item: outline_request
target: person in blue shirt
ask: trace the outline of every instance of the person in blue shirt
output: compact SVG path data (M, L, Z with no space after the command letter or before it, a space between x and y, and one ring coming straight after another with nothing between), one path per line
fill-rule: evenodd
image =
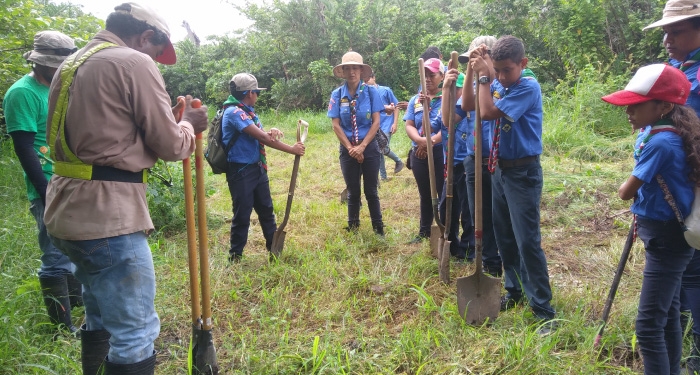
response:
M443 189L444 177L442 172L444 168L444 161L442 155L442 137L440 131L440 125L432 122L440 112L442 100L442 92L440 87L444 74L444 65L439 59L431 58L424 62L425 70L426 88L417 95L413 96L409 101L404 118L407 135L412 141L412 147L409 153L410 166L417 184L420 202L420 217L418 234L408 243L418 243L424 239L429 238L432 223L434 219L428 167L428 151L425 135L428 128L433 144L433 161L436 183L436 190L440 196ZM423 110L429 110L430 124L423 124ZM430 99L430 108L424 109L422 102L423 95Z
M373 71L367 81L367 84L374 87L378 90L384 106L384 110L380 112L380 130L386 135L388 152L386 155L381 154L379 173L382 180L387 180L387 175L385 166L385 155L393 160L395 163L394 173L397 174L404 168L404 163L390 148L390 143L392 135L396 132L398 119L399 111L396 107L398 101L391 88L376 84L376 78Z
M669 63L684 72L687 79L691 84L690 93L686 102L700 117L700 83L697 78L700 65L700 7L692 7L684 8L685 2L681 0L672 0L667 2L662 19L644 28L645 30L651 28L662 27L664 34L663 44L669 55ZM689 314L694 318L692 327L693 341L692 349L686 367L689 374L700 373L700 250L694 254L683 275L681 287L681 317L683 329L687 325ZM690 309L690 314L686 313Z
M302 142L297 142L293 145L288 145L278 140L283 136L282 132L275 128L266 133L254 109L258 96L263 88L259 88L257 80L251 73L240 73L233 76L229 84L230 96L223 104L225 108L222 121L222 139L225 145L233 142L227 158L228 163L226 175L233 206L233 217L231 226L229 262L240 262L247 241L251 214L255 209L266 243L266 249L270 251L273 235L277 228L270 191L267 167L268 169L265 145L294 155L303 156L306 148Z
M542 152L542 98L540 86L534 78L522 75L528 61L522 41L518 38L508 35L498 39L490 50L486 45L482 45L471 54L470 64L478 77L478 84L483 86L478 99L482 117L486 121L493 120L493 127L490 131L492 144L488 166L492 176L492 211L496 241L503 264L506 294L501 300L501 311L511 308L527 299L535 316L545 321L538 333L547 334L556 328L555 311L551 304L552 295L545 254L541 246L540 217L540 205L543 182L542 170L539 157ZM464 90L463 103L470 110L474 109L474 94L469 90ZM465 78L465 86L473 85L474 76L468 73Z
M380 126L380 112L385 109L377 89L364 81L369 78L372 71L369 65L363 63L363 58L359 53L351 51L343 55L341 63L334 67L333 72L336 77L345 79L344 83L332 92L329 103L327 117L331 118L333 129L340 143L339 150L339 159L341 169L348 193L347 207L348 211L348 231L356 231L360 224L361 181L364 181L364 191L374 232L384 237L384 228L378 191L379 168L381 155L375 136Z
M685 105L691 85L684 74L676 68L665 64L653 64L639 69L624 89L601 98L606 102L619 106L627 106L626 111L633 130L641 130L636 140L634 154L635 164L631 176L619 187L618 196L624 200L634 199L631 210L635 217L638 235L645 247L645 266L636 322L636 334L644 364L644 374L657 375L679 374L682 348L682 331L680 325L680 293L683 274L695 251L685 240L682 227L671 205L673 203L684 217L688 215L694 199L694 189L700 182L700 120L692 108ZM667 202L664 189L668 190L672 198Z

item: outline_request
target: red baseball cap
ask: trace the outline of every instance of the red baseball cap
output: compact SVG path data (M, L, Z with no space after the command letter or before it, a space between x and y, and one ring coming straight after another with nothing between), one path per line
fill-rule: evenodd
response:
M445 69L444 64L438 59L434 58L431 58L424 62L424 68L429 70L434 73L438 72L443 73L444 73Z
M652 100L658 100L683 105L685 104L690 92L691 85L683 72L672 66L664 64L653 64L647 66L641 67L635 74L623 90L602 97L602 100L614 105L620 106L624 106L636 104Z

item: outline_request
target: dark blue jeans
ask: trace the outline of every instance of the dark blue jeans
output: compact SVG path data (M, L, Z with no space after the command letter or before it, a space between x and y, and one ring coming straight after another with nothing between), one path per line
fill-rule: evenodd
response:
M428 158L420 159L415 156L415 152L411 152L411 157L410 161L413 174L416 181L420 200L420 218L419 235L425 237L430 237L430 229L434 219L429 177ZM442 144L433 146L433 156L436 185L436 189L439 200L443 189L444 179L444 166Z
M536 316L541 319L552 319L556 313L551 304L552 294L549 280L547 264L544 252L541 247L540 218L540 205L543 182L542 169L539 160L522 166L504 169L497 167L492 179L492 208L495 238L502 259L505 276L505 288L508 293L508 297L518 299L523 297L523 290Z
M38 277L50 277L67 275L72 273L75 269L74 265L67 256L54 246L50 238L44 223L44 212L45 208L41 199L35 199L30 202L30 211L35 219L38 231L38 241L39 247L42 253L41 258L41 266L38 273Z
M482 249L483 263L484 267L491 271L502 270L502 265L495 238L492 217L492 198L491 175L488 170L487 163L482 163L482 229L483 233L482 242ZM465 159L464 164L466 175L469 211L474 218L475 204L475 160L470 156ZM474 254L470 254L469 258L474 259Z
M474 231L472 223L472 218L468 209L468 205L466 179L463 162L460 162L454 166L453 172L453 196L451 204L451 222L448 240L451 241L450 248L451 255L459 259L465 259L469 250L474 248ZM441 221L444 225L446 216L446 195L447 183L444 183L439 205L439 211ZM459 234L461 222L462 233L461 238Z
M682 347L682 334L680 324L680 293L682 276L695 251L686 243L679 224L676 220L660 221L637 217L638 235L643 242L646 250L646 259L636 325L636 335L643 358L646 375L679 375Z
M339 158L341 170L348 190L348 223L350 227L354 227L359 226L360 215L361 181L363 181L364 188L364 192L373 226L383 225L381 209L378 193L378 176L381 153L375 139L365 149L363 162L359 163L356 159L350 156L347 149L341 145L339 149L340 154Z
M257 215L266 243L266 249L270 249L274 233L277 229L271 196L267 171L260 164L229 163L226 175L233 206L233 217L231 225L230 246L230 256L241 255L247 242L250 223L250 217L254 208Z
M696 250L693 255L683 274L681 288L681 293L680 297L681 303L681 311L690 310L693 320L693 324L692 331L694 335L700 336L700 251Z

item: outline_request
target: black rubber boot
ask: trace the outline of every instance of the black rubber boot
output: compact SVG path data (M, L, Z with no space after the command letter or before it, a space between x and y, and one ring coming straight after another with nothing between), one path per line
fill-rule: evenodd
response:
M86 331L86 324L80 327L81 347L81 358L83 373L83 375L97 375L108 353L110 347L109 340L111 336L109 332L105 330Z
M70 304L72 308L83 306L82 289L82 284L77 280L73 274L67 274L67 278L68 288L69 294Z
M691 354L686 363L687 375L700 375L700 336L693 334L693 341L692 345Z
M63 325L74 334L79 335L79 331L73 324L71 318L71 311L67 280L65 275L60 276L40 277L39 279L42 290L43 297L51 322L56 325Z
M152 356L140 362L132 364L116 364L109 362L109 359L105 360L105 370L104 375L153 375L155 367L156 361L156 357L155 352Z
M373 229L375 234L379 235L379 236L383 237L385 236L384 231L384 227L383 223L379 222L381 223L372 223Z

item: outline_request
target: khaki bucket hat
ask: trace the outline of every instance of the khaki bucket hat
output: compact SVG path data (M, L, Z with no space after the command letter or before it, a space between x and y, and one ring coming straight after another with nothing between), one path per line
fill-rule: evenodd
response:
M651 24L643 28L643 30L664 26L696 17L700 16L700 0L671 0L666 3L663 12L662 19Z
M66 35L57 31L39 31L34 37L33 50L23 54L24 59L33 63L53 68L58 68L65 58L78 50L74 43L73 39Z
M349 66L353 65L362 67L361 79L366 80L370 77L372 73L372 68L368 65L363 63L363 58L358 52L350 51L342 56L341 64L336 65L333 70L334 75L339 78L344 78L343 73L343 66Z

